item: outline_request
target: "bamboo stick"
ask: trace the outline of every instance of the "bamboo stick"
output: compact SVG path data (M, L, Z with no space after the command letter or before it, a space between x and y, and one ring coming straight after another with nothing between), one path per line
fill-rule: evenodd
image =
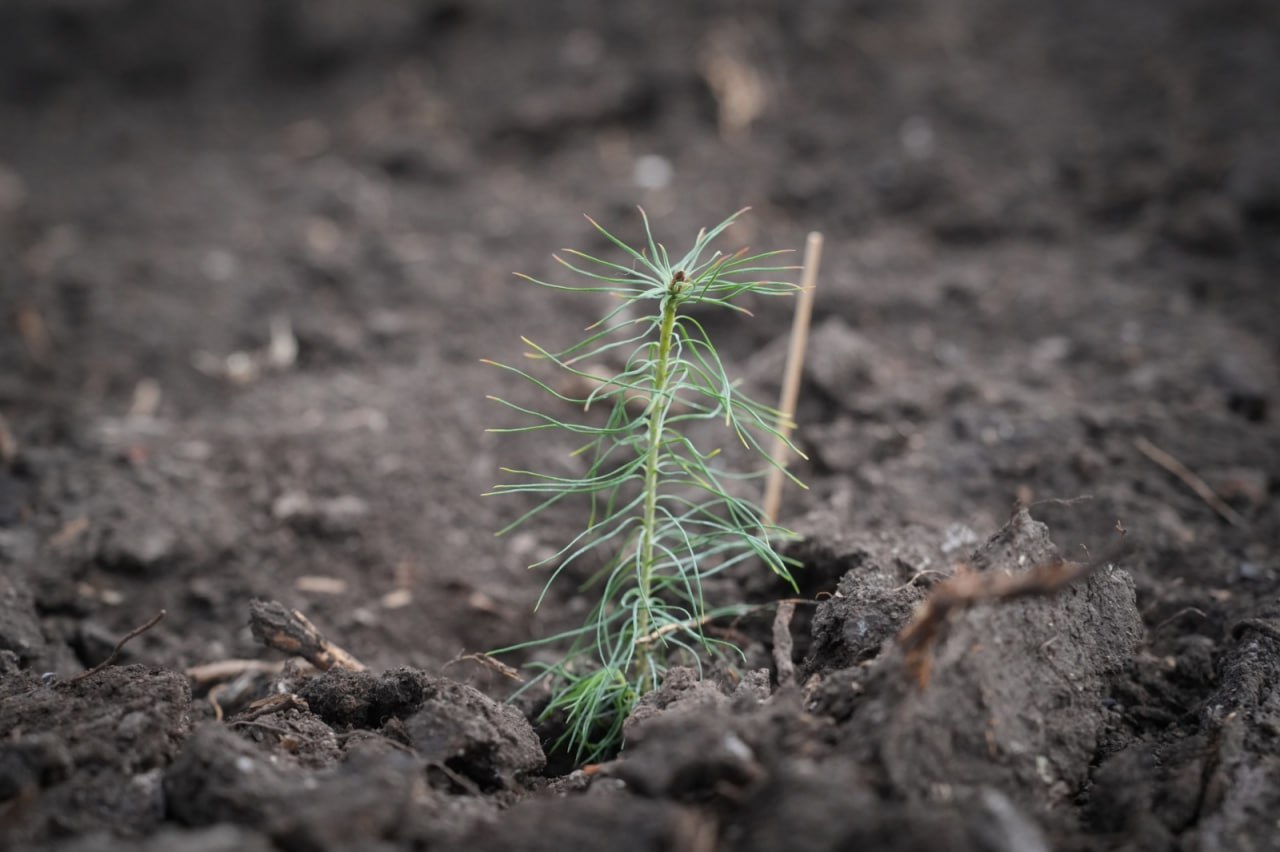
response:
M775 437L771 455L779 465L786 466L790 449L787 441L793 428L807 340L811 322L813 302L824 237L818 232L812 232L807 236L800 293L796 305L779 407L783 417L779 436ZM764 499L764 519L775 524L780 507L784 473L780 466L769 470Z

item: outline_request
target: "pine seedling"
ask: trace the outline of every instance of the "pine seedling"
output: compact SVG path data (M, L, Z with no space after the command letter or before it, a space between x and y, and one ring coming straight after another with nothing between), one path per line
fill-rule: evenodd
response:
M520 276L543 287L582 294L607 294L618 301L573 346L554 352L525 338L530 358L548 364L584 391L573 393L524 369L487 361L530 382L550 397L550 410L537 410L492 397L530 419L529 424L491 432L560 431L582 443L572 451L582 472L573 477L503 467L516 481L496 486L491 493L531 494L536 504L498 534L507 532L565 500L580 502L587 517L584 528L554 554L529 567L550 569L538 603L570 566L589 557L603 566L583 588L596 600L582 627L494 652L550 645L564 649L557 662L537 664L538 673L521 690L546 682L552 691L543 718L562 713L566 729L558 746L569 748L579 761L596 760L620 743L623 722L641 695L659 685L668 665L677 660L701 667L703 659L743 653L731 643L708 634L705 628L716 618L743 614L752 608L731 602L712 606L704 596L704 582L741 562L760 563L794 586L788 561L775 546L795 534L763 518L760 508L743 494L766 470L728 470L719 448L694 445L709 423L728 440L738 441L768 465L785 469L765 450L761 440L786 440L784 415L747 397L727 374L716 347L693 308L720 308L750 314L739 302L744 296L783 296L799 288L772 278L795 267L774 265L781 252L711 251L711 243L745 210L698 234L691 249L673 262L641 211L648 245L634 249L588 217L589 222L622 254L616 262L569 250L554 259L586 282L568 286ZM610 360L623 366L612 372L598 367Z

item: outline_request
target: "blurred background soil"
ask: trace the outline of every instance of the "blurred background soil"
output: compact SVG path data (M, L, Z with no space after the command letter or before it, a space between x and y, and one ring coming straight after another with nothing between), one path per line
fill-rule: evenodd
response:
M1262 793L1242 801L1215 789L1223 703L1248 647L1254 671L1280 671L1280 429L1280 108L1280 7L1263 0L1056 3L967 0L643 3L573 2L8 0L0 8L0 626L10 697L103 660L120 636L164 608L168 618L126 647L124 661L166 670L157 724L173 735L130 774L165 770L182 753L182 779L200 775L186 726L211 714L170 680L186 666L263 654L246 626L248 600L267 596L297 607L375 671L406 665L504 695L505 680L453 658L575 625L589 604L566 583L534 614L544 578L524 566L559 547L576 520L571 510L501 539L492 533L522 512L519 501L481 498L504 464L555 471L572 448L543 437L486 434L511 419L484 394L534 399L480 358L519 359L521 334L549 345L570 343L602 305L531 287L511 272L554 277L553 250L607 251L581 214L634 238L641 204L673 251L741 206L753 208L725 237L725 247L800 248L809 229L827 236L798 439L810 457L782 513L842 557L805 585L808 596L834 591L856 547L840 536L900 537L933 556L900 564L939 568L1000 530L1015 503L1032 506L1064 555L1103 546L1120 519L1134 544L1127 560L1143 634L1098 687L1111 715L1042 821L1057 848L1275 848L1258 804L1280 786L1280 766L1265 747L1280 710L1275 678L1248 699L1258 722L1231 758ZM791 305L765 303L752 319L709 318L731 369L767 399L776 393ZM636 848L738 846L729 815L706 830L697 805L660 793L637 808ZM178 849L172 804L55 825L15 816L23 843L73 842L100 828ZM519 804L506 841L559 830L619 832L618 807ZM818 678L876 654L814 632L800 615L796 651ZM228 847L299 836L216 810ZM860 698L829 692L785 718L841 721ZM793 777L797 798L840 802L835 770L828 786ZM78 756L36 785L48 790L87 769ZM901 849L929 836L907 809ZM1122 805L1102 807L1097 791L1145 790ZM431 844L380 826L389 849ZM1199 477L1220 502L1192 490L1168 456ZM449 837L505 819L487 811ZM752 651L767 662L767 628Z

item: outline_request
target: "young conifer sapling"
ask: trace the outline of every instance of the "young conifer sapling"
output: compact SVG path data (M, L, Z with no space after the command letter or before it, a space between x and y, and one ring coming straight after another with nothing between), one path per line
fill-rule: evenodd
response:
M613 261L570 250L555 260L586 281L575 286L523 278L545 287L582 294L606 294L618 300L578 343L554 352L524 338L531 358L548 364L585 389L578 394L558 389L558 380L515 367L487 361L534 384L549 397L549 408L538 410L491 397L529 418L530 423L496 432L546 431L567 433L579 444L565 447L580 459L580 473L570 476L503 468L515 481L497 485L491 493L532 494L534 506L498 534L507 532L564 500L583 506L584 527L553 555L532 565L550 572L538 602L568 567L586 557L603 566L586 586L595 602L583 626L494 653L550 644L563 649L556 662L542 665L523 689L547 682L552 693L543 715L563 714L566 729L561 742L582 762L597 759L620 743L622 723L641 695L657 686L673 660L698 665L707 657L742 651L704 629L716 618L749 611L743 603L710 603L704 596L704 581L740 563L758 562L793 585L789 562L776 548L791 532L765 519L756 503L744 495L765 470L728 469L719 446L706 442L707 422L726 439L740 442L768 466L781 467L761 441L785 440L785 415L744 395L727 374L716 346L694 310L718 307L748 315L744 297L786 296L799 288L774 277L795 267L774 265L781 252L711 251L711 244L744 210L697 236L688 252L674 260L654 237L641 210L647 244L637 250L587 218L622 255ZM611 361L622 366L605 372L599 365Z

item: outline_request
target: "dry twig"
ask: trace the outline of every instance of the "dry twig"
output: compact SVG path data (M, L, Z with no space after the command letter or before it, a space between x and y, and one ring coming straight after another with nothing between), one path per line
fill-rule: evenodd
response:
M1133 442L1136 448L1146 457L1179 479L1225 520L1234 526L1243 527L1247 524L1244 518L1237 512L1201 478L1172 455L1161 449L1142 436L1137 436Z
M936 585L924 603L898 635L898 643L904 652L907 669L922 687L927 686L932 662L931 651L938 640L950 615L979 603L1011 600L1022 597L1051 595L1076 582L1085 579L1101 567L1116 560L1126 550L1125 529L1117 523L1120 537L1098 557L1079 563L1059 558L1036 565L1024 572L1015 574L992 571L983 573L963 565L951 578Z
M485 653L475 653L461 654L444 664L443 669L461 662L472 662L480 665L504 677L523 683L524 679L516 668L508 665Z
M731 615L735 616L735 621L753 613L777 605L789 604L793 607L797 604L812 604L817 602L795 598L750 606L731 612L712 613L699 618L667 623L636 639L636 644L650 644L673 632L704 626L716 619Z
M279 674L285 665L285 661L269 661L253 659L227 659L188 667L184 673L195 685L200 686L232 679L247 672L267 674Z
M215 721L220 722L224 721L225 714L220 699L221 693L230 685L225 683L220 683L211 688L207 694L206 698L214 713Z
M167 611L162 609L154 617L144 624L132 630L119 641L106 659L72 678L67 682L72 684L77 683L93 675L114 663L118 657L124 645L133 639L151 629L166 616Z
M1206 619L1208 616L1204 611L1196 607L1188 606L1179 610L1150 629L1150 633L1158 632L1186 615L1195 615L1202 619Z
M237 719L229 722L228 727L250 727L263 730L275 734L280 741L287 737L291 737L298 738L297 733L282 727L259 721L255 719Z
M270 647L302 657L323 672L335 667L362 672L367 667L344 649L328 641L310 621L300 611L287 608L277 601L255 600L250 603L250 627L255 639Z
M293 693L281 693L268 696L252 703L241 713L237 717L235 721L239 723L244 723L252 721L264 716L291 709L310 711L309 705L305 699Z

